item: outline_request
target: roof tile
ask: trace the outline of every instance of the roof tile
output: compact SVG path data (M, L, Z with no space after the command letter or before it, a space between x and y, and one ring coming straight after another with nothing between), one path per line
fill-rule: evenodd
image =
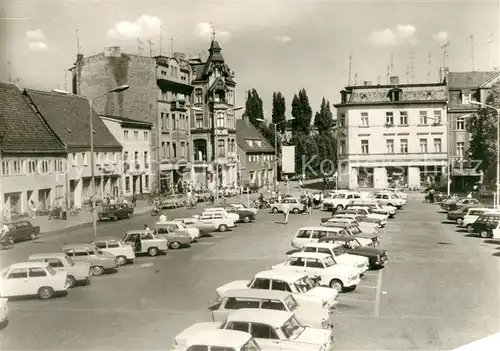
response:
M500 75L500 71L471 71L467 72L449 72L447 79L447 82L450 89L456 89L477 88L484 83L488 81L496 76Z

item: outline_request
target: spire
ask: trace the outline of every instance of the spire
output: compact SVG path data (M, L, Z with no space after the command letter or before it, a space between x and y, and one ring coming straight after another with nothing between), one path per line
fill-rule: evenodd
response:
M215 41L216 32L215 30L215 26L212 22L211 24L212 28L212 41Z

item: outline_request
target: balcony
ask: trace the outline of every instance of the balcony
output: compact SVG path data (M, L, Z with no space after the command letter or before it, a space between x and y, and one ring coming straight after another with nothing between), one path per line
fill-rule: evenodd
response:
M194 88L194 87L190 85L187 81L184 81L178 78L174 78L166 76L159 76L157 79L157 84L160 89L164 91L170 91L181 94L190 96Z
M178 98L171 101L171 111L174 111L187 112L187 108L186 101L183 99L178 99Z

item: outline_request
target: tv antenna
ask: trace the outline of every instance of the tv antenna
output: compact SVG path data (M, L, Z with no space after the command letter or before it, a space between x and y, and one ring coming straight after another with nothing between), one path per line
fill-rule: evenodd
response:
M386 83L389 84L390 80L391 71L391 67L389 66L387 66L386 73Z
M412 85L414 83L415 73L416 56L415 52L411 51L409 54L409 74L411 81Z
M408 66L406 66L406 83L408 84L411 82L409 81L410 75L410 67Z
M377 85L380 85L381 81L381 77L379 74L377 77Z
M428 56L428 70L426 74L428 84L429 83L430 83L431 68L432 60L431 62L432 56L430 53Z
M474 47L474 38L473 34L470 34L470 39L471 51L471 55L472 71L475 71L475 64Z
M172 36L170 39L170 56L173 57L174 51L174 40Z
M155 43L150 40L148 40L148 41L150 56L151 57L153 56L152 49L152 48L154 44Z
M441 45L443 61L443 68L446 67L448 67L449 63L449 47L450 43L451 42L447 41L445 43Z
M144 43L139 39L137 37L138 51L139 55L141 55L144 50L144 46L143 48Z
M76 29L76 40L77 50L77 54L80 54L80 44L79 31L80 30Z
M13 78L12 75L12 63L9 61L7 61L8 67L8 82L12 84L16 84L21 81L20 80L18 77Z
M494 69L495 67L493 53L493 46L494 42L493 33L490 33L488 36L488 40L486 43L488 46L488 57L489 61L488 64L490 69L492 68Z
M351 84L352 65L352 55L350 55L349 58L349 62L348 79L348 86L352 85Z
M160 26L160 35L159 52L159 56L163 55L162 54L163 38L163 28L164 27Z
M390 75L392 75L394 71L394 53L391 53L390 60Z

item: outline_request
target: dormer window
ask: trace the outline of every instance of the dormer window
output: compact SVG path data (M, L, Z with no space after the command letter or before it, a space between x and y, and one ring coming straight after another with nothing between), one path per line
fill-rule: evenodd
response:
M261 140L255 140L254 142L256 147L261 147L262 145L262 144Z
M348 103L350 98L351 92L346 90L342 90L341 93L341 103L343 104Z
M252 139L246 139L245 141L249 147L253 147L254 146L253 141Z
M402 96L402 90L399 88L394 88L389 91L389 97L392 102L400 101Z
M462 104L466 104L466 105L470 104L471 98L471 94L469 92L465 92L463 90L461 94L462 96Z

